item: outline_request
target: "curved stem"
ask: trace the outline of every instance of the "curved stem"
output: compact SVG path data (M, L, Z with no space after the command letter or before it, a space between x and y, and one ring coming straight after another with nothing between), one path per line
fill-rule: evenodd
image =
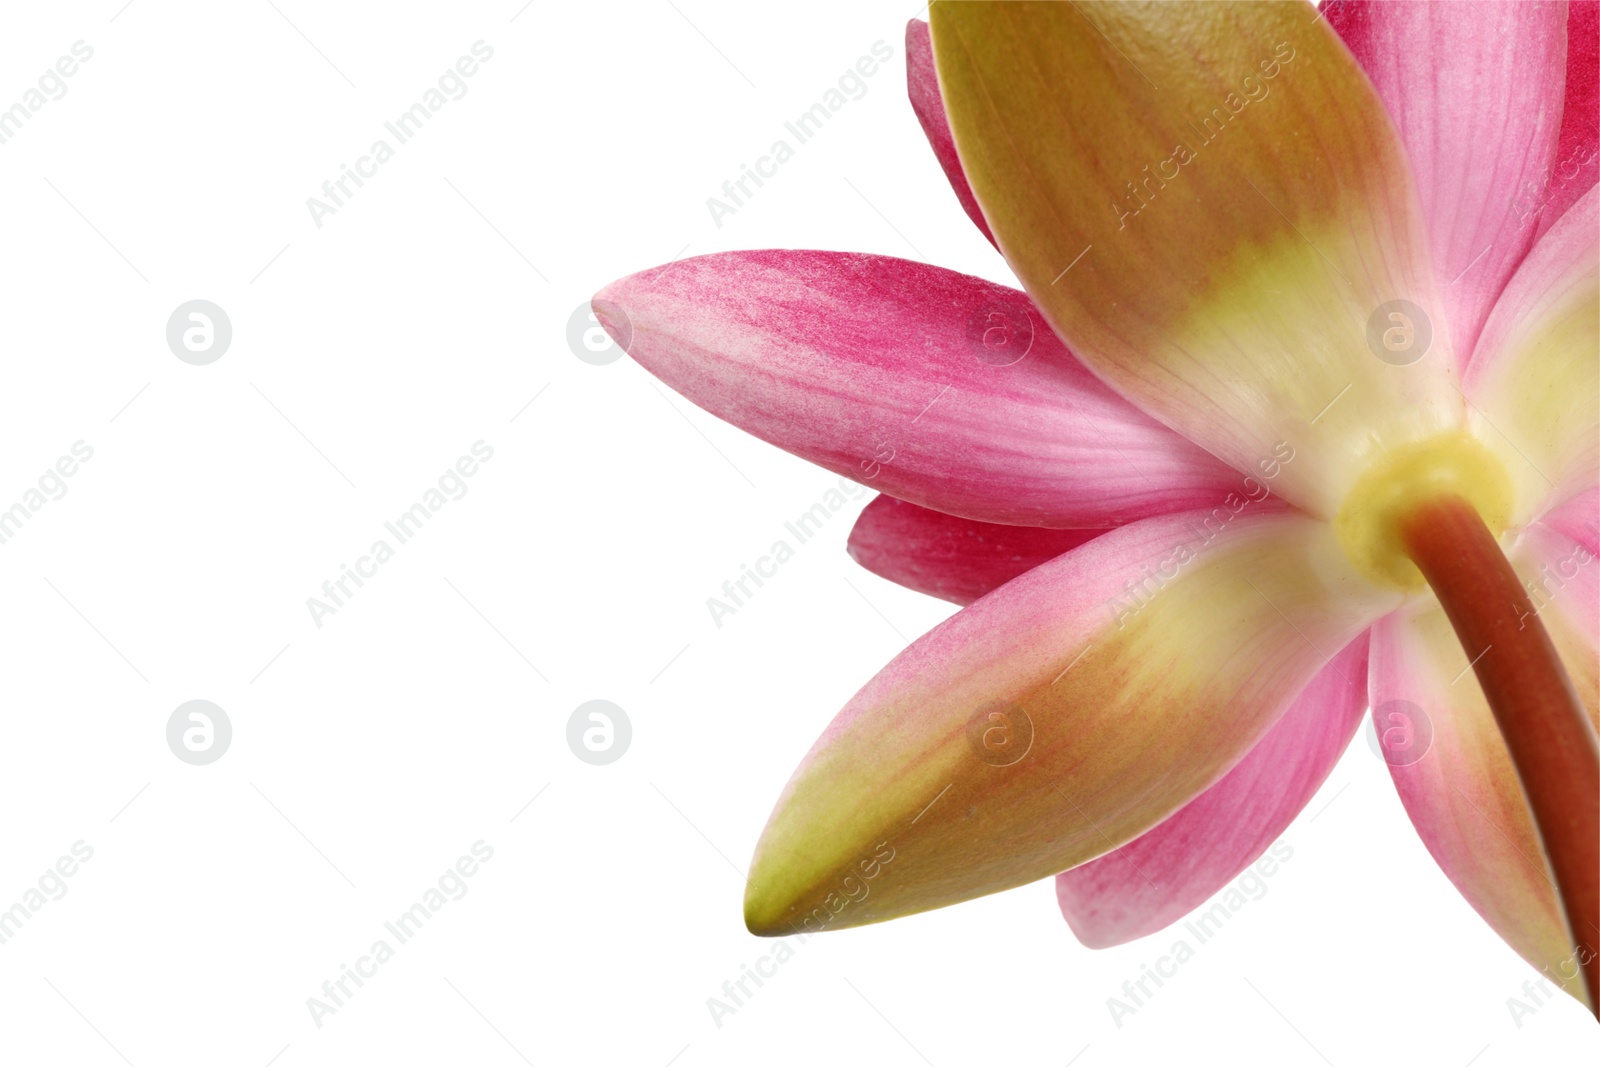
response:
M1600 741L1545 629L1506 558L1476 510L1460 498L1448 496L1417 505L1399 525L1402 543L1438 598L1466 652L1509 751L1536 826L1568 923L1574 960L1582 969L1591 1007L1600 1016L1600 804Z

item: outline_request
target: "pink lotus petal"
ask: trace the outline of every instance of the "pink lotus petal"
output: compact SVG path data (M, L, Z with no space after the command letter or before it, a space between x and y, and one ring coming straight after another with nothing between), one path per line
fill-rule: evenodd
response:
M1541 522L1558 531L1575 542L1583 545L1595 554L1600 555L1600 486L1595 486L1574 496L1553 508L1541 517Z
M963 605L968 604L1019 575L1104 532L1100 530L1063 530L990 524L959 518L880 494L862 511L849 537L848 552L865 569L908 588Z
M994 238L963 172L950 130L938 84L928 24L915 18L907 23L905 40L908 92L913 109L923 130L963 209L992 245Z
M1571 633L1581 647L1600 648L1600 554L1583 541L1569 536L1543 519L1527 528L1511 555L1517 562L1535 612L1554 628ZM1593 538L1593 526L1583 532ZM1581 674L1573 679L1577 685Z
M1592 187L1537 243L1506 287L1482 332L1461 388L1472 403L1471 415L1480 439L1500 456L1516 490L1515 520L1522 523L1553 505L1594 487L1600 479L1600 366L1595 347L1595 325L1600 316L1600 186Z
M1262 740L1223 778L1155 828L1113 852L1057 876L1057 898L1064 916L1080 941L1091 948L1107 948L1151 934L1182 918L1250 867L1293 821L1330 773L1358 727L1366 707L1367 636L1363 633L1322 669ZM1203 927L1219 921L1208 912L1197 918Z
M1470 676L1469 662L1441 609L1431 602L1386 617L1373 627L1370 660L1370 697L1392 778L1406 810L1428 851L1468 902L1508 944L1555 983L1583 1001L1582 981L1572 963L1565 921L1509 754L1479 687ZM1533 591L1530 599L1555 643L1576 690L1594 722L1600 720L1600 668L1595 641L1596 600L1600 598L1600 562L1592 552L1549 527L1535 523L1511 552L1513 563Z
M1563 5L1557 3L1375 2L1359 1L1327 5L1327 17L1371 78L1399 131L1415 176L1457 359L1464 365L1492 304L1534 240L1542 195L1555 160L1565 82Z
M645 368L704 409L790 452L891 495L950 514L1012 525L1103 527L1184 508L1216 506L1243 484L1239 475L1112 393L1066 351L1022 292L936 267L888 257L813 251L747 251L695 257L613 282L594 298L595 313L614 338Z
M1538 233L1542 234L1557 222L1565 212L1595 184L1600 174L1600 94L1597 90L1600 62L1600 3L1595 0L1574 0L1568 7L1567 39L1566 92L1558 149L1549 187L1540 198Z

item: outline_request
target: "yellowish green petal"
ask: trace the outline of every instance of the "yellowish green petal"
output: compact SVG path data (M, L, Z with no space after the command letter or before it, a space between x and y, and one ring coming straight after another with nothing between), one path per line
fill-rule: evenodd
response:
M1009 582L915 642L860 692L837 717L788 784L757 847L746 898L746 923L754 933L775 934L858 925L934 908L1039 879L1096 857L1140 835L1218 780L1261 738L1325 663L1400 598L1376 590L1349 566L1328 525L1274 505L1237 499L1222 508L1145 520L1109 532Z
M1243 472L1275 471L1274 492L1315 514L1331 518L1350 483L1378 457L1408 442L1461 426L1464 405L1451 380L1455 364L1406 161L1386 113L1360 70L1315 10L1304 3L942 3L934 4L931 19L939 77L962 165L1000 248L1034 300L1078 355L1129 399Z

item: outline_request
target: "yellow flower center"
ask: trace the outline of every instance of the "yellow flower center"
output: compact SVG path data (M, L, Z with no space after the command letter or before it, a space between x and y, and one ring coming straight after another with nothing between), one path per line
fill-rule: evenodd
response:
M1338 539L1357 568L1378 584L1411 592L1425 587L1423 575L1406 555L1399 533L1399 523L1414 507L1425 501L1451 495L1459 497L1476 509L1496 539L1510 522L1513 498L1512 483L1502 463L1474 437L1463 431L1439 435L1394 449L1359 478L1347 495L1333 523Z

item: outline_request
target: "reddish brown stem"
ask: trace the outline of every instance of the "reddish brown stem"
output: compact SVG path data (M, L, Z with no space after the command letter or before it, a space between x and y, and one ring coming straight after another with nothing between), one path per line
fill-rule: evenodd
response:
M1600 846L1600 741L1545 629L1506 558L1476 510L1458 497L1445 497L1418 505L1401 525L1401 541L1441 603L1469 659L1509 750L1568 920L1575 962L1581 967L1591 1007L1600 1018Z

